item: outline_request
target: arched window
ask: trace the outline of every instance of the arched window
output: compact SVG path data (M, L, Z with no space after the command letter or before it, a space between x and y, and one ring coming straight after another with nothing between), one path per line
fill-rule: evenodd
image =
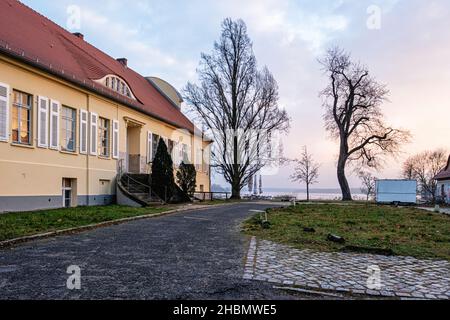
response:
M136 99L132 93L131 89L129 87L126 82L117 76L113 75L108 75L103 78L95 81L99 83L100 83L106 87L120 94L132 99L136 100Z

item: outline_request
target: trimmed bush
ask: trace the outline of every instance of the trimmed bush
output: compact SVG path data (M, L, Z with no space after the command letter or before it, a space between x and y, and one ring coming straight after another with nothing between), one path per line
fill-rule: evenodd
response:
M194 165L192 164L188 164L183 161L180 166L178 171L176 175L177 179L177 182L179 186L183 192L189 195L193 195L195 191L196 185L196 170Z
M167 147L163 139L160 139L157 150L155 158L152 164L151 185L154 192L162 199L168 203L173 196L175 191L175 187L173 166L173 162L171 157L168 152Z

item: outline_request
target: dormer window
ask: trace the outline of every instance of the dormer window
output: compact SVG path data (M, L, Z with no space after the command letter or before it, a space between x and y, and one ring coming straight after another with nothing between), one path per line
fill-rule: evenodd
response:
M120 94L132 99L136 100L136 99L132 93L132 92L127 83L122 79L117 76L113 75L108 75L101 79L95 81L97 82Z

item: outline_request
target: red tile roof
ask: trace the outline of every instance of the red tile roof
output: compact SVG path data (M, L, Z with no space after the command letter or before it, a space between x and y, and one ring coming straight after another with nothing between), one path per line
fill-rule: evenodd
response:
M447 163L447 166L434 178L437 180L446 180L450 179L450 156Z
M80 38L74 35L28 7L15 0L0 0L0 52L20 60L89 89L177 127L194 131L194 126L188 118L141 75L129 68L125 67L119 62ZM100 79L109 74L114 74L124 79L130 87L137 101L125 97L93 81Z

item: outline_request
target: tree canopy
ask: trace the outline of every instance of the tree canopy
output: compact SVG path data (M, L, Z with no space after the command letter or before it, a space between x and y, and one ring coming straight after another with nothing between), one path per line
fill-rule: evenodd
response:
M370 75L368 68L361 64L352 61L350 55L343 50L337 47L329 50L321 63L329 82L327 86L321 93L325 110L325 126L331 137L339 141L339 156L337 168L338 180L342 190L343 200L353 200L345 172L348 164L355 164L361 168L368 167L377 169L382 166L385 156L397 154L404 143L409 141L411 135L408 131L394 128L386 124L381 107L386 102L389 91L385 85L380 83Z
M228 18L223 21L220 39L214 43L214 48L211 54L202 54L200 65L198 70L199 84L188 83L184 91L184 97L191 110L203 124L215 142L212 154L212 165L225 179L232 187L232 198L239 198L241 190L257 172L274 161L274 155L271 136L277 132L287 131L289 127L289 119L287 113L278 106L278 84L266 66L259 70L245 23L241 20L234 21Z

